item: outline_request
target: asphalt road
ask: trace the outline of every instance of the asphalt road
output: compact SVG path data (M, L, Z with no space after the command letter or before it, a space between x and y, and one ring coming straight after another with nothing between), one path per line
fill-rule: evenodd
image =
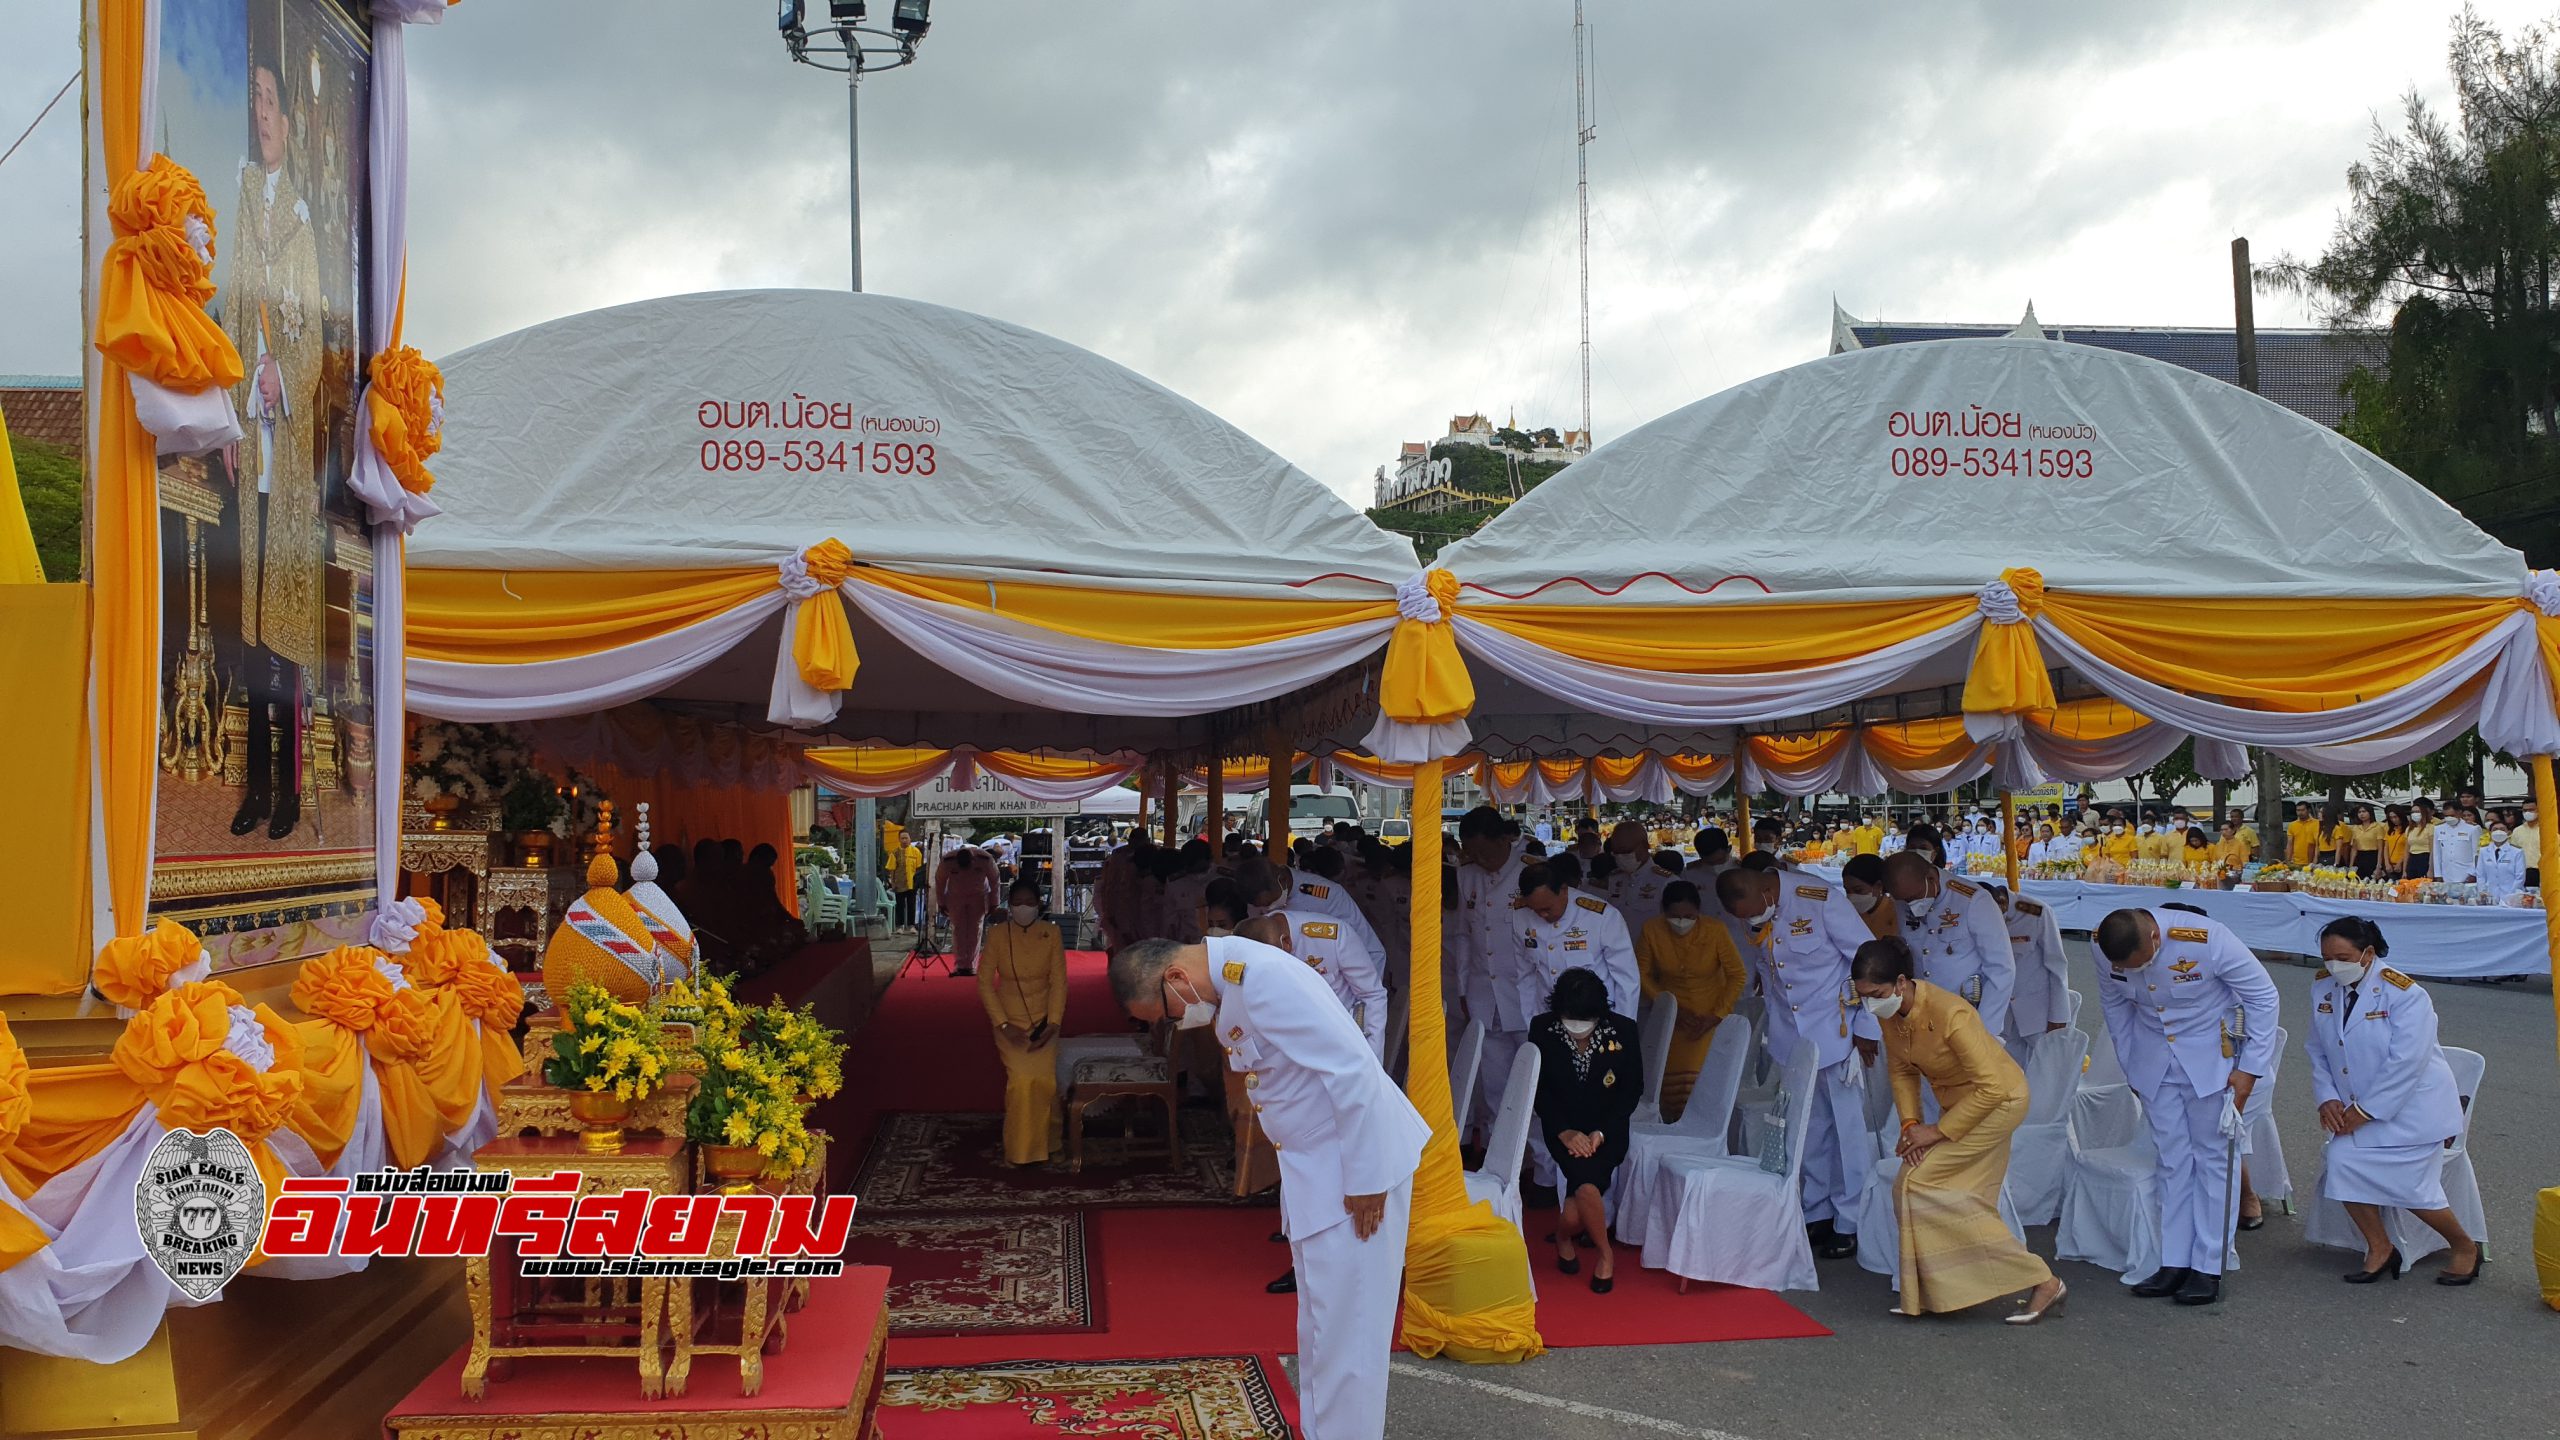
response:
M1875 1435L2010 1440L2247 1436L2254 1440L2560 1435L2560 1316L2540 1304L2530 1248L2535 1191L2560 1182L2560 1082L2550 984L2526 985L2431 984L2444 1041L2488 1056L2470 1147L2489 1213L2489 1264L2480 1283L2463 1290L2433 1285L2441 1254L2396 1283L2350 1288L2339 1279L2359 1258L2303 1242L2300 1219L2270 1206L2268 1227L2240 1238L2243 1269L2226 1279L2223 1303L2199 1310L2131 1298L2114 1274L2072 1262L2056 1267L2074 1291L2068 1317L2025 1329L1999 1323L2006 1306L1910 1321L1889 1316L1891 1283L1846 1261L1822 1264L1823 1290L1785 1297L1835 1332L1835 1338L1555 1351L1519 1367L1476 1367L1397 1356L1387 1433L1396 1440L1615 1439L1683 1435L1695 1440L1836 1440ZM2321 1149L2301 1043L2313 970L2275 965L2290 1042L2280 1073L2276 1112L2297 1188L2316 1189ZM2087 946L2072 941L2074 982L2086 997L2081 1022L2106 1049ZM2030 1246L2051 1257L2050 1227L2030 1231Z

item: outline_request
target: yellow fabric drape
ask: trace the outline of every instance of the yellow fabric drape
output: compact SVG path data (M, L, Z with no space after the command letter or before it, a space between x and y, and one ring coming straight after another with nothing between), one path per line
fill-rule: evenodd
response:
M1850 661L1963 621L1978 605L1973 596L1907 601L1666 605L1461 605L1466 617L1519 638L1581 659L1646 670L1707 674L1776 673Z
M1961 715L1872 724L1864 728L1863 739L1869 753L1885 766L1903 770L1936 770L1955 764L1974 750L1977 743L1966 733Z
M914 598L1003 616L1048 630L1112 644L1173 649L1224 649L1304 637L1396 614L1394 600L1357 601L1290 597L1171 594L1007 581L914 576L869 566L855 571L855 579Z
M794 622L793 653L795 665L803 681L814 689L833 692L850 688L857 672L859 661L842 595L835 588L842 584L852 565L852 553L842 541L831 538L809 548L802 557L810 580L827 588L797 603Z
M41 585L46 579L35 547L17 478L5 415L0 415L0 586Z
M2518 610L2521 600L2417 599L2314 605L2297 600L2176 599L2104 597L2055 593L2047 595L2044 618L2098 658L2140 678L2184 692L2287 714L2335 708L2398 690L2440 668Z
M1386 718L1407 724L1436 725L1461 719L1474 709L1475 691L1463 657L1459 652L1450 618L1460 590L1454 575L1444 569L1432 569L1425 578L1428 591L1440 610L1440 619L1431 623L1407 617L1398 619L1383 662L1380 683L1380 707Z
M74 995L87 979L95 939L90 894L92 776L89 763L90 599L87 586L66 584L0 585L0 672L10 696L0 707L0 795L8 796L10 816L0 835L0 995Z
M1414 1178L1400 1337L1407 1348L1426 1358L1442 1353L1474 1363L1512 1363L1542 1355L1522 1233L1466 1194L1450 1085L1441 989L1442 837L1438 823L1413 826L1407 1095L1432 1129ZM1438 811L1444 771L1442 761L1430 760L1415 769L1416 816Z
M28 1083L30 1071L22 1048L15 1039L5 1018L0 1016L0 1158L5 1156L33 1112ZM40 1227L14 1207L0 1203L0 1273L49 1244ZM5 1162L0 1162L0 1173L5 1173Z
M469 664L517 664L577 657L638 643L715 618L778 588L777 571L769 566L751 569L706 571L545 572L414 569L408 572L404 619L408 653L415 658Z
M1979 630L1963 699L1964 711L1981 714L2044 714L2052 712L2059 702L2036 641L2033 620L2045 607L2043 577L2032 569L2014 568L2002 571L2001 580L2016 597L2022 619L2008 623L1984 623Z

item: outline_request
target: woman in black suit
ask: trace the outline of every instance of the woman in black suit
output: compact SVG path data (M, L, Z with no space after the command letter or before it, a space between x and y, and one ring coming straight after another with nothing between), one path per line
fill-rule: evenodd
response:
M1536 1107L1550 1154L1563 1176L1565 1196L1557 1229L1559 1270L1570 1275L1580 1268L1573 1241L1577 1229L1597 1250L1590 1288L1597 1294L1613 1289L1614 1266L1603 1197L1626 1154L1628 1125L1641 1097L1643 1071L1636 1022L1610 1011L1605 985L1593 971L1576 966L1561 973L1551 993L1549 1011L1533 1020L1529 1034L1541 1057Z

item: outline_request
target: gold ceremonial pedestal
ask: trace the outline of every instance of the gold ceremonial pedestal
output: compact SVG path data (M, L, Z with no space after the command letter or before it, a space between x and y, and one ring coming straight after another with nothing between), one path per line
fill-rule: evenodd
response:
M484 1397L492 1361L538 1356L636 1358L643 1397L656 1400L664 1393L661 1323L667 1302L668 1280L654 1277L637 1280L636 1306L627 1317L616 1307L596 1304L595 1294L579 1316L540 1329L585 1332L587 1343L560 1341L519 1343L513 1314L503 1343L494 1309L495 1264L490 1256L467 1258L465 1275L472 1322L471 1349L460 1380L465 1396ZM578 1194L639 1188L657 1195L686 1194L691 1178L689 1148L681 1138L634 1139L617 1154L589 1154L575 1138L500 1138L477 1152L473 1162L480 1173L511 1172L519 1181L572 1171L582 1178ZM620 1332L636 1326L636 1348ZM587 1282L592 1292L605 1282Z
M668 1295L669 1323L675 1350L664 1381L666 1395L684 1395L694 1360L702 1355L737 1357L741 1395L752 1397L760 1391L765 1351L780 1352L787 1340L787 1313L806 1301L808 1280L752 1277L736 1281L680 1279L672 1282ZM827 1137L814 1131L807 1162L771 1188L771 1193L823 1196ZM724 1216L715 1232L711 1258L734 1258L742 1223L741 1217ZM706 1193L715 1188L699 1151L694 1162L696 1191ZM736 1334L732 1343L718 1343L715 1337L726 1336L730 1310L729 1291L736 1288ZM711 1303L696 1316L694 1285L711 1285Z

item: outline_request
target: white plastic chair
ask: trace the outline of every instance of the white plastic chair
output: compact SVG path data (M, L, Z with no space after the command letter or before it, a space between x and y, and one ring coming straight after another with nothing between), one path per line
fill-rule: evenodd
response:
M1522 1222L1520 1174L1528 1140L1541 1060L1536 1046L1523 1044L1514 1056L1502 1106L1494 1124L1481 1169L1465 1173L1464 1182L1470 1199L1488 1202L1498 1215L1518 1227Z
M1787 1099L1784 1166L1776 1173L1764 1171L1754 1156L1679 1156L1663 1160L1646 1203L1653 1209L1640 1259L1647 1268L1671 1270L1684 1287L1692 1279L1772 1290L1819 1290L1818 1278L1805 1227L1800 1193L1805 1141L1816 1088L1814 1046L1800 1046L1781 1071L1781 1088Z
M2156 1184L2156 1151L2140 1099L2125 1084L2083 1088L2070 1104L2067 1125L2067 1168L2056 1239L2056 1258L2085 1261L2120 1273L2128 1284L2137 1283L2160 1268L2160 1215Z
M1628 1152L1613 1181L1608 1197L1616 1234L1624 1243L1641 1246L1652 1223L1650 1200L1662 1159L1674 1155L1727 1155L1729 1126L1745 1068L1752 1059L1750 1021L1737 1013L1720 1020L1680 1120L1671 1123L1639 1122L1630 1127Z
M2254 1086L2248 1103L2243 1109L2243 1123L2246 1148L2244 1153L2250 1184L2261 1203L2280 1203L2291 1214L2295 1191L2273 1111L2278 1076L2289 1039L2286 1029L2276 1030L2276 1050L2268 1073Z
M2468 1137L2485 1071L2485 1056L2470 1050L2446 1046L2439 1048L2453 1073L2463 1108L2463 1128L2449 1146L2442 1178L2449 1204L2467 1233L2488 1253L2488 1229L2480 1190L2468 1151ZM2310 1243L2361 1252L2365 1244L2341 1204L2318 1192L2306 1205L2305 1237ZM2384 1210L2385 1230L2408 1264L2447 1248L2440 1235L2399 1208Z
M2021 1218L2028 1224L2051 1223L2059 1215L2068 1167L2068 1124L2072 1099L2079 1091L2091 1040L2085 1032L2074 1028L2045 1033L2028 1041L2024 1063L2030 1091L2028 1114L2013 1136L2006 1186Z
M1468 1021L1452 1050L1450 1075L1452 1114L1457 1117L1462 1133L1470 1115L1485 1043L1485 1027L1481 1021Z
M1677 1002L1667 993L1660 993L1646 1006L1639 1022L1638 1039L1644 1067L1643 1092L1633 1117L1636 1122L1658 1122L1661 1118L1660 1100L1670 1047L1678 1018Z

